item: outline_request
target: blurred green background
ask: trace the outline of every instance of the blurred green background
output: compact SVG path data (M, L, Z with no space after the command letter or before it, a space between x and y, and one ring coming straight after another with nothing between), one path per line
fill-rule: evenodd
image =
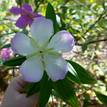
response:
M21 31L15 25L15 19L16 21L18 16L16 16L12 15L9 11L9 9L13 6L20 6L24 3L29 3L33 8L35 12L39 12L43 15L45 15L46 7L48 2L52 3L53 6L57 15L57 20L61 28L64 29L68 30L75 38L76 44L72 52L66 53L64 56L69 59L76 61L93 74L97 80L97 84L93 85L95 86L90 85L76 86L77 88L77 95L80 102L81 107L107 107L105 104L107 104L107 99L104 101L98 99L93 91L94 90L96 90L103 94L107 96L107 0L15 0L0 0L0 51L7 44L7 47L11 46L9 44L11 39L17 31ZM1 100L5 90L7 86L12 78L18 75L18 68L11 67L6 67L2 65L3 61L1 57L0 58L0 100ZM65 103L61 101L58 97L52 96L49 103L49 107L69 107ZM13 57L14 55L10 56Z

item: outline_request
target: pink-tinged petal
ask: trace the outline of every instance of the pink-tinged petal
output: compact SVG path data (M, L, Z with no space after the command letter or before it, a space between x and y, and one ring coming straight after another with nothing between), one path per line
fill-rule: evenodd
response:
M18 54L26 56L27 55L31 54L36 51L36 48L34 49L31 44L31 41L29 37L22 33L17 33L13 39L11 41L11 46L13 51Z
M52 80L53 81L61 80L64 79L68 71L67 64L67 62L61 57L56 56L52 55L45 55L44 59L45 61L45 67L47 68L45 68L48 75Z
M67 52L71 51L75 43L73 36L68 32L64 30L62 31L60 31L54 35L49 44L49 47L53 48L55 51L60 52Z
M39 56L37 56L29 58L21 65L20 70L20 71L23 76L25 81L32 82L36 82L40 81L43 75L43 71L44 71L43 67L42 62Z
M35 40L36 41L40 44L38 45L42 45L49 40L49 38L53 35L54 29L53 30L53 25L52 21L43 17L39 17L35 18L35 19L32 24L31 27L31 33L33 37Z
M32 12L32 7L28 4L23 4L22 9L25 9L27 11Z
M16 25L17 27L22 28L26 27L27 25L28 18L26 16L22 16L17 20Z
M43 17L41 14L33 13L34 12L30 13L32 19L34 20L38 17Z
M35 19L39 17L46 18L44 16L39 13L32 13L32 16L34 20L37 20Z
M35 14L34 12L33 15L34 13L36 17L44 17L39 13Z
M21 13L21 8L16 7L12 7L9 11L14 14L17 15Z

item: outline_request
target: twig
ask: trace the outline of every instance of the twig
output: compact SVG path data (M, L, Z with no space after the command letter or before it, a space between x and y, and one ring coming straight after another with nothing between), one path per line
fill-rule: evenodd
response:
M90 41L84 44L88 44L87 45L96 43L101 42L107 41L107 38L103 39L102 39ZM76 43L76 45L82 46L83 44Z

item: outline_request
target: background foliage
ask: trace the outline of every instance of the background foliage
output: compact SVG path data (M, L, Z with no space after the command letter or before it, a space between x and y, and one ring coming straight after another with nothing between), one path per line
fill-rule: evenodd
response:
M20 30L14 25L15 21L17 18L17 16L13 16L10 12L9 14L9 9L13 6L20 6L24 3L28 3L33 6L33 8L35 12L39 12L44 15L46 11L46 7L49 1L53 5L55 12L57 14L57 18L58 24L59 24L61 29L65 29L69 31L75 38L76 44L73 51L64 55L67 59L72 59L72 60L77 62L92 73L97 80L97 84L91 85L75 85L77 96L80 102L81 107L86 107L90 105L95 105L93 106L98 105L102 107L107 104L107 52L107 4L107 0L15 0L1 0L0 3L0 33L0 49L2 49L5 45L5 47L9 47L10 45L9 44L11 39L14 35L14 34ZM3 61L4 60L0 59L0 64L1 62L0 69L0 88L1 94L6 89L7 85L9 82L13 77L18 75L18 71L17 73L18 68L16 67L6 67L2 65ZM52 107L59 104L60 106L67 105L61 101L55 93L52 93L56 96L52 96L49 103ZM84 75L83 80L86 80ZM96 91L96 95L95 93L94 91Z

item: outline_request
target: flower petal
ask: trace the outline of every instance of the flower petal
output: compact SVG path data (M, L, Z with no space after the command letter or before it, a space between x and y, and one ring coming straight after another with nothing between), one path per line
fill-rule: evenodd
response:
M25 81L32 82L36 82L40 81L43 75L43 71L44 71L42 63L40 59L40 57L36 56L34 57L29 58L21 65L20 70L20 71L23 76Z
M46 55L44 58L46 66L46 68L45 68L48 75L53 81L55 81L64 79L65 76L68 70L67 67L67 62L61 57L50 55Z
M16 23L16 26L20 28L22 28L26 27L26 26L28 23L28 18L26 16L23 16L19 17L19 18Z
M73 47L75 43L74 40L73 36L68 32L64 30L62 31L60 31L54 35L49 44L49 47L53 48L55 51L60 52L67 52L71 50L72 50Z
M30 42L30 38L25 35L26 34L21 33L17 33L14 38L13 38L11 42L11 46L14 52L19 53L17 54L24 55L25 56L30 54L34 52L36 49L37 48L34 49Z
M21 8L16 7L12 7L9 11L14 14L17 15L21 13Z
M42 45L48 41L51 36L52 36L54 31L53 26L53 25L52 21L43 17L37 17L34 21L31 26L31 32L33 37L39 44L39 45L43 44Z
M32 12L32 7L28 4L24 3L26 4L23 4L22 9L26 9L27 11Z

